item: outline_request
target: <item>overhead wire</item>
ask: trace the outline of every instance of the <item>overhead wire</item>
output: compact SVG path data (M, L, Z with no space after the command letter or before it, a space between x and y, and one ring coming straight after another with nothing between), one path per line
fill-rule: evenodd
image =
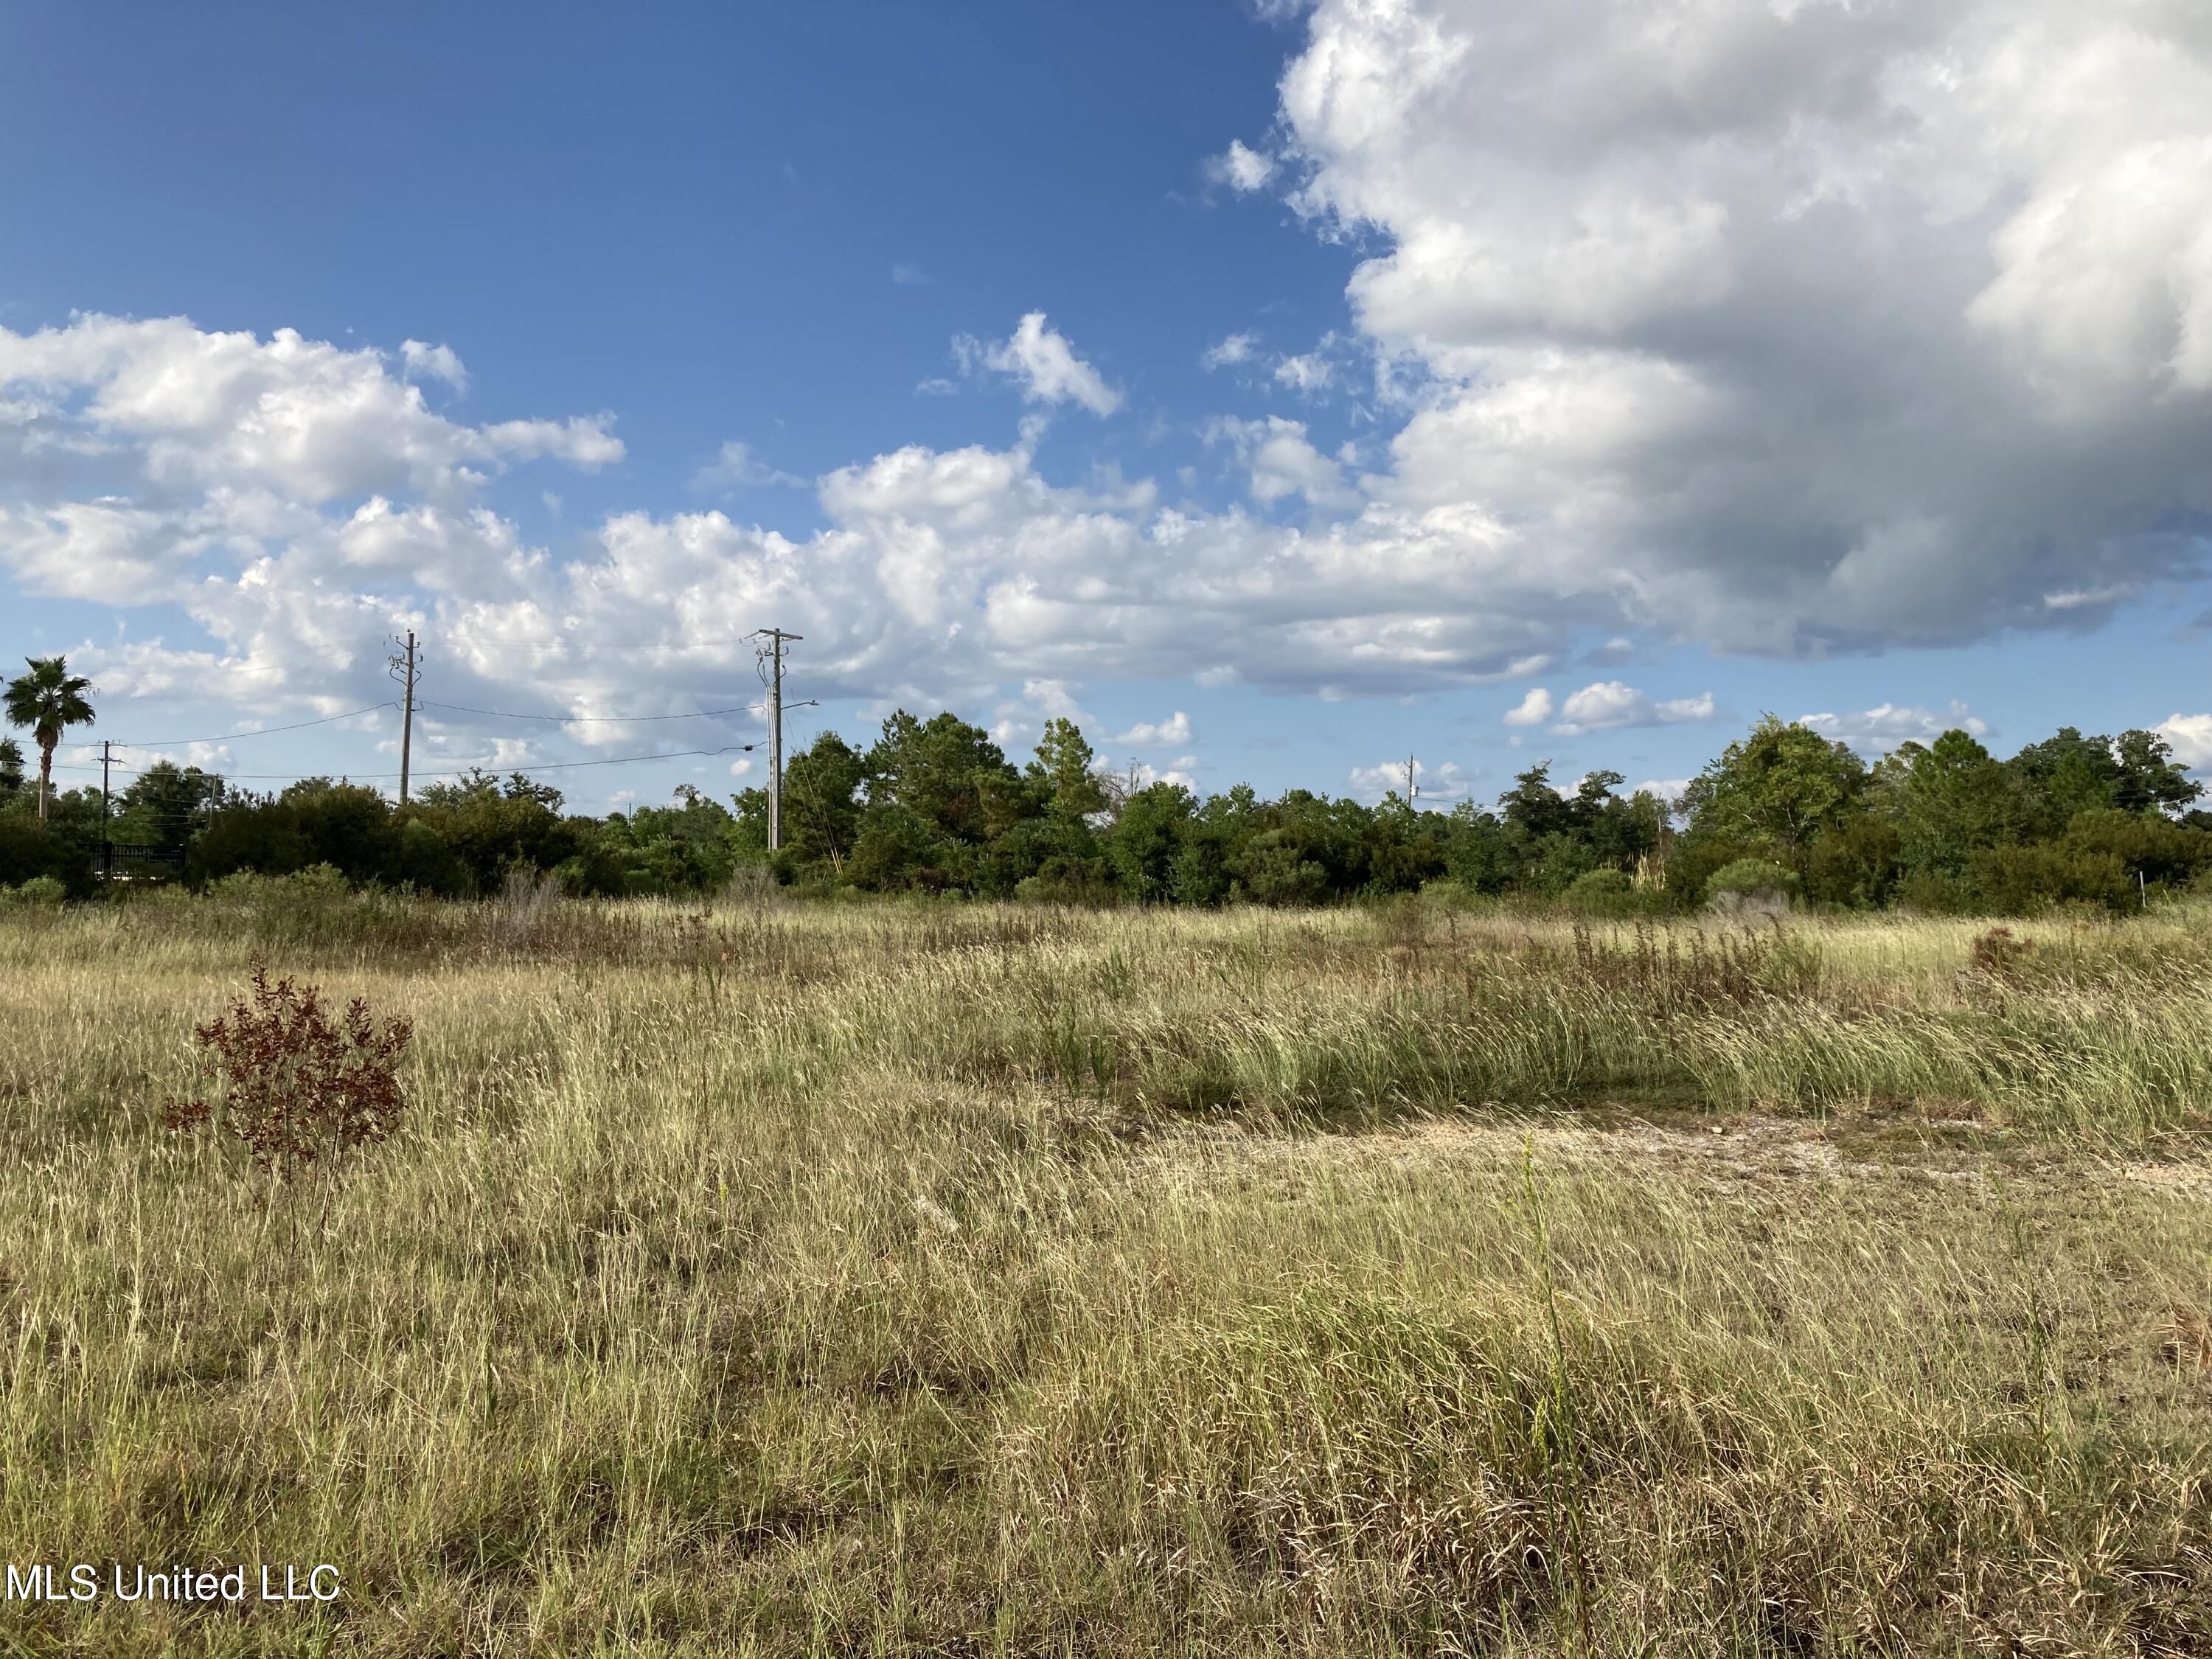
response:
M713 717L757 711L754 705L694 711L688 713L627 717L545 714L493 710L417 699L416 708L436 708L504 719L545 721L563 724L642 723Z
M461 777L474 772L497 771L529 775L544 771L696 757L714 757L727 754L751 752L763 745L755 743L698 750L672 751L587 760L515 765L489 758L432 771L411 769L410 775L417 778ZM217 775L226 778L259 781L298 781L330 774L275 774L227 772ZM372 773L343 773L346 780L381 781L400 777L398 772ZM103 769L95 763L55 763L54 769L96 773ZM151 769L114 762L112 770L141 775Z
M189 744L234 741L246 738L298 730L340 721L386 708L398 709L398 702L387 701L343 714L275 727L264 727L206 737L173 738L155 740L108 740L118 746L129 748L155 748Z
M636 724L761 713L757 703L667 714L633 716L576 716L497 710L417 698L414 707L494 718L561 724ZM491 769L529 776L538 772L751 752L762 745L755 743L690 750L515 766L483 760L451 770L425 772L410 769L410 775L428 779L463 776ZM210 743L226 743L334 724L384 710L399 710L400 703L387 700L360 708L310 720L205 736L139 740L108 739L112 747L140 750ZM757 633L661 645L605 647L580 644L576 648L589 655L612 649L631 656L640 652L689 650L705 646L744 642L757 637ZM95 763L55 762L52 769L143 775L149 769L112 759L105 768ZM222 771L222 778L256 781L298 781L327 774L279 774ZM343 774L365 780L381 781L400 777L400 772ZM536 648L520 643L503 648L509 653ZM479 654L501 654L498 647Z

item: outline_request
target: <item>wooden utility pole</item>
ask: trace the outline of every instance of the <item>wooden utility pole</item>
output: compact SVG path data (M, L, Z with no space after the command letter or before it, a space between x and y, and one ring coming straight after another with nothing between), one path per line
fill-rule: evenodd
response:
M405 635L403 648L390 659L392 675L404 687L402 747L398 799L401 806L408 803L411 754L411 726L417 667L416 636L411 629Z
M1418 790L1416 781L1416 763L1414 757L1409 753L1407 767L1407 801L1409 810L1413 810Z
M112 743L108 740L102 740L102 787L101 854L100 873L104 881L112 872L112 852L108 830L110 817L110 768L112 758Z
M787 643L801 641L804 637L774 628L758 629L755 636L767 641L757 653L767 671L766 678L769 691L770 774L769 787L769 848L772 854L781 848L781 803L783 767L781 716L785 707L781 690L784 653Z

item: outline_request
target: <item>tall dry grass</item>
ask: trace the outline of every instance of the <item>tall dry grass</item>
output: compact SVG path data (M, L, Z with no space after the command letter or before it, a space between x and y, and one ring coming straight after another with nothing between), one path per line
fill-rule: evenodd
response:
M2187 1653L2212 1644L2211 1171L2191 1150L2208 1105L2212 951L2201 915L2039 931L1993 966L1968 924L1875 921L1737 933L1602 931L1409 907L1294 917L512 902L448 908L276 894L0 921L0 1532L14 1560L336 1562L347 1591L332 1608L0 1607L0 1643L73 1653ZM416 1020L405 1127L339 1181L273 1188L211 1142L165 1138L155 1110L190 1068L189 1025L222 1001L254 953Z

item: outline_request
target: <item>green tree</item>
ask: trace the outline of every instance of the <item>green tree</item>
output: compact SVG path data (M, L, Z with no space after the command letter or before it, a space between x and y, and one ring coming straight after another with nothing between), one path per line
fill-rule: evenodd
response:
M981 845L1019 820L1029 798L1022 780L987 732L945 711L922 723L902 709L884 723L880 738L866 755L867 798L850 865L857 884L884 890L914 887L932 890L972 889L979 878Z
M1707 837L1761 842L1793 854L1819 834L1839 828L1856 809L1868 780L1866 767L1848 746L1769 714L1762 718L1748 737L1729 745L1687 788L1684 802L1693 832Z
M1571 829L1573 819L1569 804L1552 785L1549 777L1551 761L1545 760L1516 775L1515 787L1498 799L1505 829L1517 841L1532 843Z
M426 823L453 859L463 890L483 895L497 891L510 869L554 870L581 850L590 827L586 821L561 817L561 792L519 773L511 775L503 791L497 781L479 770L461 780L434 783L423 788L404 812L404 822Z
M880 738L867 755L871 806L885 804L901 807L957 839L975 842L985 837L984 792L989 782L1011 782L1016 778L1000 750L984 731L945 711L924 724L901 709L884 723Z
M1463 800L1453 807L1445 830L1443 855L1446 874L1463 889L1474 893L1493 893L1502 890L1513 878L1515 866L1504 825L1496 815L1480 807L1473 800Z
M21 790L25 782L23 754L20 745L11 738L0 737L0 796L12 797Z
M1062 717L1049 720L1025 774L1042 800L1048 815L1061 821L1085 820L1108 808L1108 797L1095 772L1095 753L1073 721Z
M2178 814L2203 795L2203 787L2188 778L2185 769L2173 761L2171 744L2155 732L2136 729L2124 732L2113 743L2121 775L2115 787L2113 805L2123 811Z
M2039 807L2037 830L2045 836L2058 836L2081 812L2106 809L2131 813L2178 814L2203 793L2172 760L2170 745L2157 732L2132 729L2118 737L2085 736L2069 726L2044 741L2024 747L2006 763Z
M110 838L121 843L182 849L204 828L227 797L224 779L198 768L184 768L162 759L146 768L122 793Z
M841 876L858 838L861 810L859 797L868 779L864 756L834 732L823 731L808 749L793 756L785 769L782 813L785 839L797 862L827 864L834 876Z
M1157 782L1128 796L1105 838L1108 854L1117 883L1129 896L1142 902L1157 902L1171 896L1176 859L1197 805L1189 792L1178 784Z
M1964 870L1976 852L2027 841L2036 806L2015 772L1993 758L1987 749L1966 732L1948 730L1928 746L1909 741L1886 757L1873 776L1870 796L1878 811L1898 828L1903 863L1912 872L1954 873Z
M39 789L39 817L47 818L53 752L68 726L91 723L95 713L84 694L92 688L89 679L69 674L64 657L57 657L26 659L29 672L8 683L4 696L5 717L10 725L29 728L40 752Z

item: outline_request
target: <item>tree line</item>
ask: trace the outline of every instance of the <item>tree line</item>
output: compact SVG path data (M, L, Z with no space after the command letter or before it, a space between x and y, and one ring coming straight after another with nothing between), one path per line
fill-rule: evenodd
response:
M750 868L803 891L921 892L1073 903L1315 905L1444 884L1464 896L1525 894L1613 915L1689 908L1729 892L1761 892L1823 907L2017 914L2069 904L2120 911L2212 879L2212 812L2157 733L2086 736L2070 727L2002 760L1963 730L1902 745L1875 763L1805 727L1768 716L1710 763L1676 802L1623 790L1618 772L1555 781L1548 762L1530 765L1496 803L1431 810L1397 793L1374 805L1297 788L1269 799L1243 786L1205 797L1172 781L1138 786L1105 772L1073 722L1053 720L1028 762L1017 767L985 731L947 711L924 720L900 711L865 750L826 732L787 763L780 851L768 851L766 792L750 788L722 802L683 785L670 803L596 818L565 812L561 792L520 773L430 784L404 806L343 778L308 778L269 794L233 790L218 774L161 762L132 778L103 823L99 791L34 789L16 745L0 740L0 884L46 877L82 895L96 886L88 851L104 838L174 854L188 884L331 866L352 882L461 896L495 892L514 871L550 873L581 896L675 895L714 890ZM52 660L47 700L83 694Z

